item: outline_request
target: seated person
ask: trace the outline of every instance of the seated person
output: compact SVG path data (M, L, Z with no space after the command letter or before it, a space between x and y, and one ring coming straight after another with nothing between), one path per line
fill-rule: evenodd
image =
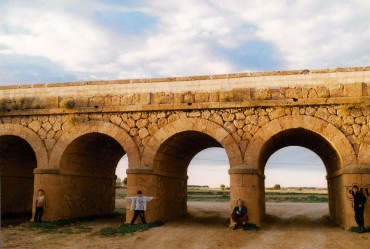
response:
M237 200L237 205L233 210L231 214L231 218L234 223L235 223L234 226L233 230L237 229L239 225L243 226L244 227L246 226L247 222L249 219L247 212L247 207L243 205L243 201L240 199Z

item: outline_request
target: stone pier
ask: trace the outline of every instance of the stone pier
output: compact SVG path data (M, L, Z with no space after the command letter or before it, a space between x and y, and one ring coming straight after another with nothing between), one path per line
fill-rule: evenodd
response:
M115 185L115 171L118 161L126 154L128 158L128 195L134 195L139 188L147 195L156 196L155 200L148 204L147 221L170 220L185 216L187 212L187 170L190 162L197 153L212 146L225 149L229 162L230 188L230 210L238 198L243 199L249 208L251 222L261 224L265 215L265 194L264 173L267 160L273 153L287 146L302 146L316 153L323 161L327 174L330 218L343 227L348 228L355 225L350 189L356 183L367 196L370 190L370 67L331 69L268 72L169 78L23 85L0 87L0 148L1 208L2 216L32 212L37 189L44 189L49 201L49 207L44 216L46 220L66 219L83 216L108 214L114 211ZM367 204L365 212L366 224L370 224L370 208ZM134 215L127 209L127 222Z

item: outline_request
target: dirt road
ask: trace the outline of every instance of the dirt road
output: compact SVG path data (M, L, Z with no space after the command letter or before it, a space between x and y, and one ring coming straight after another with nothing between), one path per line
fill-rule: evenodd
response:
M312 248L318 249L323 248L348 249L352 248L361 249L370 248L370 233L363 234L351 233L335 226L327 219L328 211L327 204L315 203L311 204L299 203L267 203L268 218L260 231L244 231L240 229L235 231L228 228L228 210L229 204L225 202L187 202L190 216L184 219L166 223L165 225L143 232L125 235L106 236L98 235L97 231L104 227L119 226L123 220L116 219L85 222L84 226L92 227L91 231L78 234L47 234L32 230L24 225L16 226L12 228L2 228L1 234L2 248L90 248L107 248L111 249L120 248L138 249L143 248L161 249L166 248L182 249L197 248L201 249L230 248L272 248L276 249L281 248L287 249ZM121 201L118 205L124 205Z

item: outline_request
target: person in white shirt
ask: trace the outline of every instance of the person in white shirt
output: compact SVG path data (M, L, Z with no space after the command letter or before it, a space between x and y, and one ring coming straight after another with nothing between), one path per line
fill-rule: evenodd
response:
M42 217L44 210L45 208L46 210L46 198L45 198L43 189L39 189L38 191L38 195L37 195L35 204L36 208L36 211L34 217L34 222L41 222Z
M138 192L137 190L137 196L131 197L127 197L125 198L129 201L131 201L131 205L130 210L133 211L134 211L134 215L130 223L132 226L139 215L141 219L143 224L146 224L145 215L146 207L146 203L154 199L154 197L143 196L142 193L143 192L139 190Z

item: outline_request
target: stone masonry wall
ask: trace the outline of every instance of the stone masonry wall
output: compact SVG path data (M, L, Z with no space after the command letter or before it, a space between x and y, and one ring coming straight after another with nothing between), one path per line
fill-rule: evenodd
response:
M288 102L284 104L311 104L315 102L318 104L327 103L329 98L340 98L347 97L358 98L364 96L369 96L370 84L359 83L345 85L344 84L332 85L284 87L276 88L237 88L227 91L191 92L193 91L175 92L139 93L119 94L115 93L104 95L89 96L88 93L84 96L65 96L59 97L56 91L55 96L44 96L40 97L34 96L14 97L10 97L0 91L0 116L6 114L23 110L31 111L60 108L71 109L76 109L89 108L93 110L110 107L126 107L133 106L136 111L138 106L154 106L170 104L179 107L184 104L190 107L194 104L208 103L217 103L222 106L224 103L252 101L254 105L267 105L262 101L275 100L284 100Z
M262 126L275 119L280 117L294 115L304 115L316 117L329 122L342 131L351 143L356 153L365 139L369 139L370 123L370 107L354 107L346 105L340 105L336 106L330 105L328 106L316 106L300 107L296 106L290 107L270 107L222 109L216 109L176 111L158 111L138 112L116 113L85 113L50 115L20 116L13 117L9 116L5 117L0 117L0 123L8 123L19 124L29 128L36 132L44 142L47 149L50 152L58 139L63 133L71 129L77 123L86 122L92 120L110 122L120 127L124 130L132 137L142 153L145 146L153 135L163 126L178 119L190 118L200 118L212 121L225 128L241 146L242 151L244 151L249 141L257 132Z

